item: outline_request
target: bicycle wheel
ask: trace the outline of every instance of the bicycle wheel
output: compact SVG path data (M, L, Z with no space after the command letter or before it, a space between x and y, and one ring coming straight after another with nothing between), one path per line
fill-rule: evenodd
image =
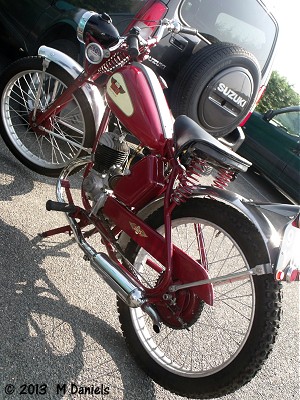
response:
M129 308L118 299L119 316L123 332L130 350L137 361L148 375L155 381L167 389L182 396L197 398L211 398L221 396L236 390L253 378L267 357L273 345L278 329L280 314L280 285L274 281L273 276L269 275L250 276L242 280L222 285L214 285L215 299L213 306L209 306L200 300L196 300L186 292L186 299L191 299L191 304L185 303L186 310L191 306L195 308L188 322L180 324L184 318L179 316L177 321L170 315L158 304L156 308L163 322L162 329L158 335L153 331L151 319L139 308ZM174 243L196 259L200 260L198 241L200 237L205 246L205 251L207 266L209 277L215 277L246 270L256 265L266 262L266 251L258 232L251 222L237 211L222 203L206 199L192 199L174 210L172 220L172 234ZM126 248L126 253L144 284L154 286L160 278L148 265L149 254L131 241ZM149 224L162 233L163 210L159 210L146 219ZM167 304L170 310L176 312L176 302ZM180 295L189 289L177 291L176 301L180 300Z
M1 101L1 134L6 144L15 157L27 167L41 175L57 177L65 165L73 158L86 154L83 148L91 147L95 136L95 125L93 113L90 105L82 90L78 89L73 95L71 101L58 113L49 117L41 126L35 128L32 117L35 110L37 115L46 109L71 83L73 79L68 73L56 64L50 63L43 78L42 71L42 59L38 57L28 57L16 61L6 69L1 78L0 90L2 94ZM35 103L39 90L41 90L38 104Z

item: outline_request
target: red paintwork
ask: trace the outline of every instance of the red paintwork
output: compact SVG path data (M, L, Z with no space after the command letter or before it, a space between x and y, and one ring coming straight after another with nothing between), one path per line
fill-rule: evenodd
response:
M151 254L157 260L166 267L167 262L166 247L166 239L143 221L119 203L112 197L108 197L103 209L104 214L123 231L133 238L135 242ZM188 283L199 280L209 279L207 272L204 267L194 260L179 248L173 245L173 262L171 275L172 281L170 284L174 282ZM197 286L189 289L209 305L213 305L213 287L210 283L205 285ZM158 293L160 284L153 289L147 289L149 293L153 292Z
M132 167L131 174L120 178L114 188L114 193L118 199L128 206L139 209L161 194L164 189L164 176L163 171L164 165L161 159L151 155L149 155L138 162Z
M110 108L117 118L121 120L123 125L135 136L141 141L142 145L155 150L160 154L164 154L165 139L158 109L155 100L155 95L152 91L147 77L138 65L128 65L119 69L117 74L121 74L126 84L127 88L133 107L134 111L131 116L126 116L107 93L107 100ZM112 75L112 79L116 75Z

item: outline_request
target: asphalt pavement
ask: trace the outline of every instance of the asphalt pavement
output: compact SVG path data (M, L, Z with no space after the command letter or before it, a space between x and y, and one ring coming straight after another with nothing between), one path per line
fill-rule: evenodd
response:
M59 235L41 240L37 233L65 224L64 216L59 213L47 212L44 205L48 199L55 199L55 180L40 176L27 169L12 156L0 137L0 350L0 399L87 399L91 398L124 400L181 399L158 386L141 371L129 354L121 333L114 294L83 259L81 251L68 235ZM299 399L299 284L284 284L283 313L279 335L272 352L262 369L250 383L234 393L220 398L226 400L257 400L261 399L280 400ZM250 173L239 176L231 188L246 197L264 201L286 201L282 196L259 176ZM80 387L94 388L94 396L80 395Z

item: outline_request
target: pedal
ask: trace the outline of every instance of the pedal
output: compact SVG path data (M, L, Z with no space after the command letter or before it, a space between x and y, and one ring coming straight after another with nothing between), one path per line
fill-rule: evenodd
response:
M70 204L66 203L58 202L50 200L49 199L46 203L46 210L49 211L56 211L68 213L73 213L75 212L77 208L74 204Z

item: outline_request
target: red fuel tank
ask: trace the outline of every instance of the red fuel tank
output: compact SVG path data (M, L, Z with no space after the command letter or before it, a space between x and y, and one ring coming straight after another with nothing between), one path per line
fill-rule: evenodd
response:
M107 86L107 92L106 96L108 104L112 111L121 122L127 129L131 133L138 138L142 145L155 150L160 154L164 154L164 147L166 139L172 139L174 119L169 108L161 86L154 72L149 68L139 63L135 63L122 67L110 77Z

